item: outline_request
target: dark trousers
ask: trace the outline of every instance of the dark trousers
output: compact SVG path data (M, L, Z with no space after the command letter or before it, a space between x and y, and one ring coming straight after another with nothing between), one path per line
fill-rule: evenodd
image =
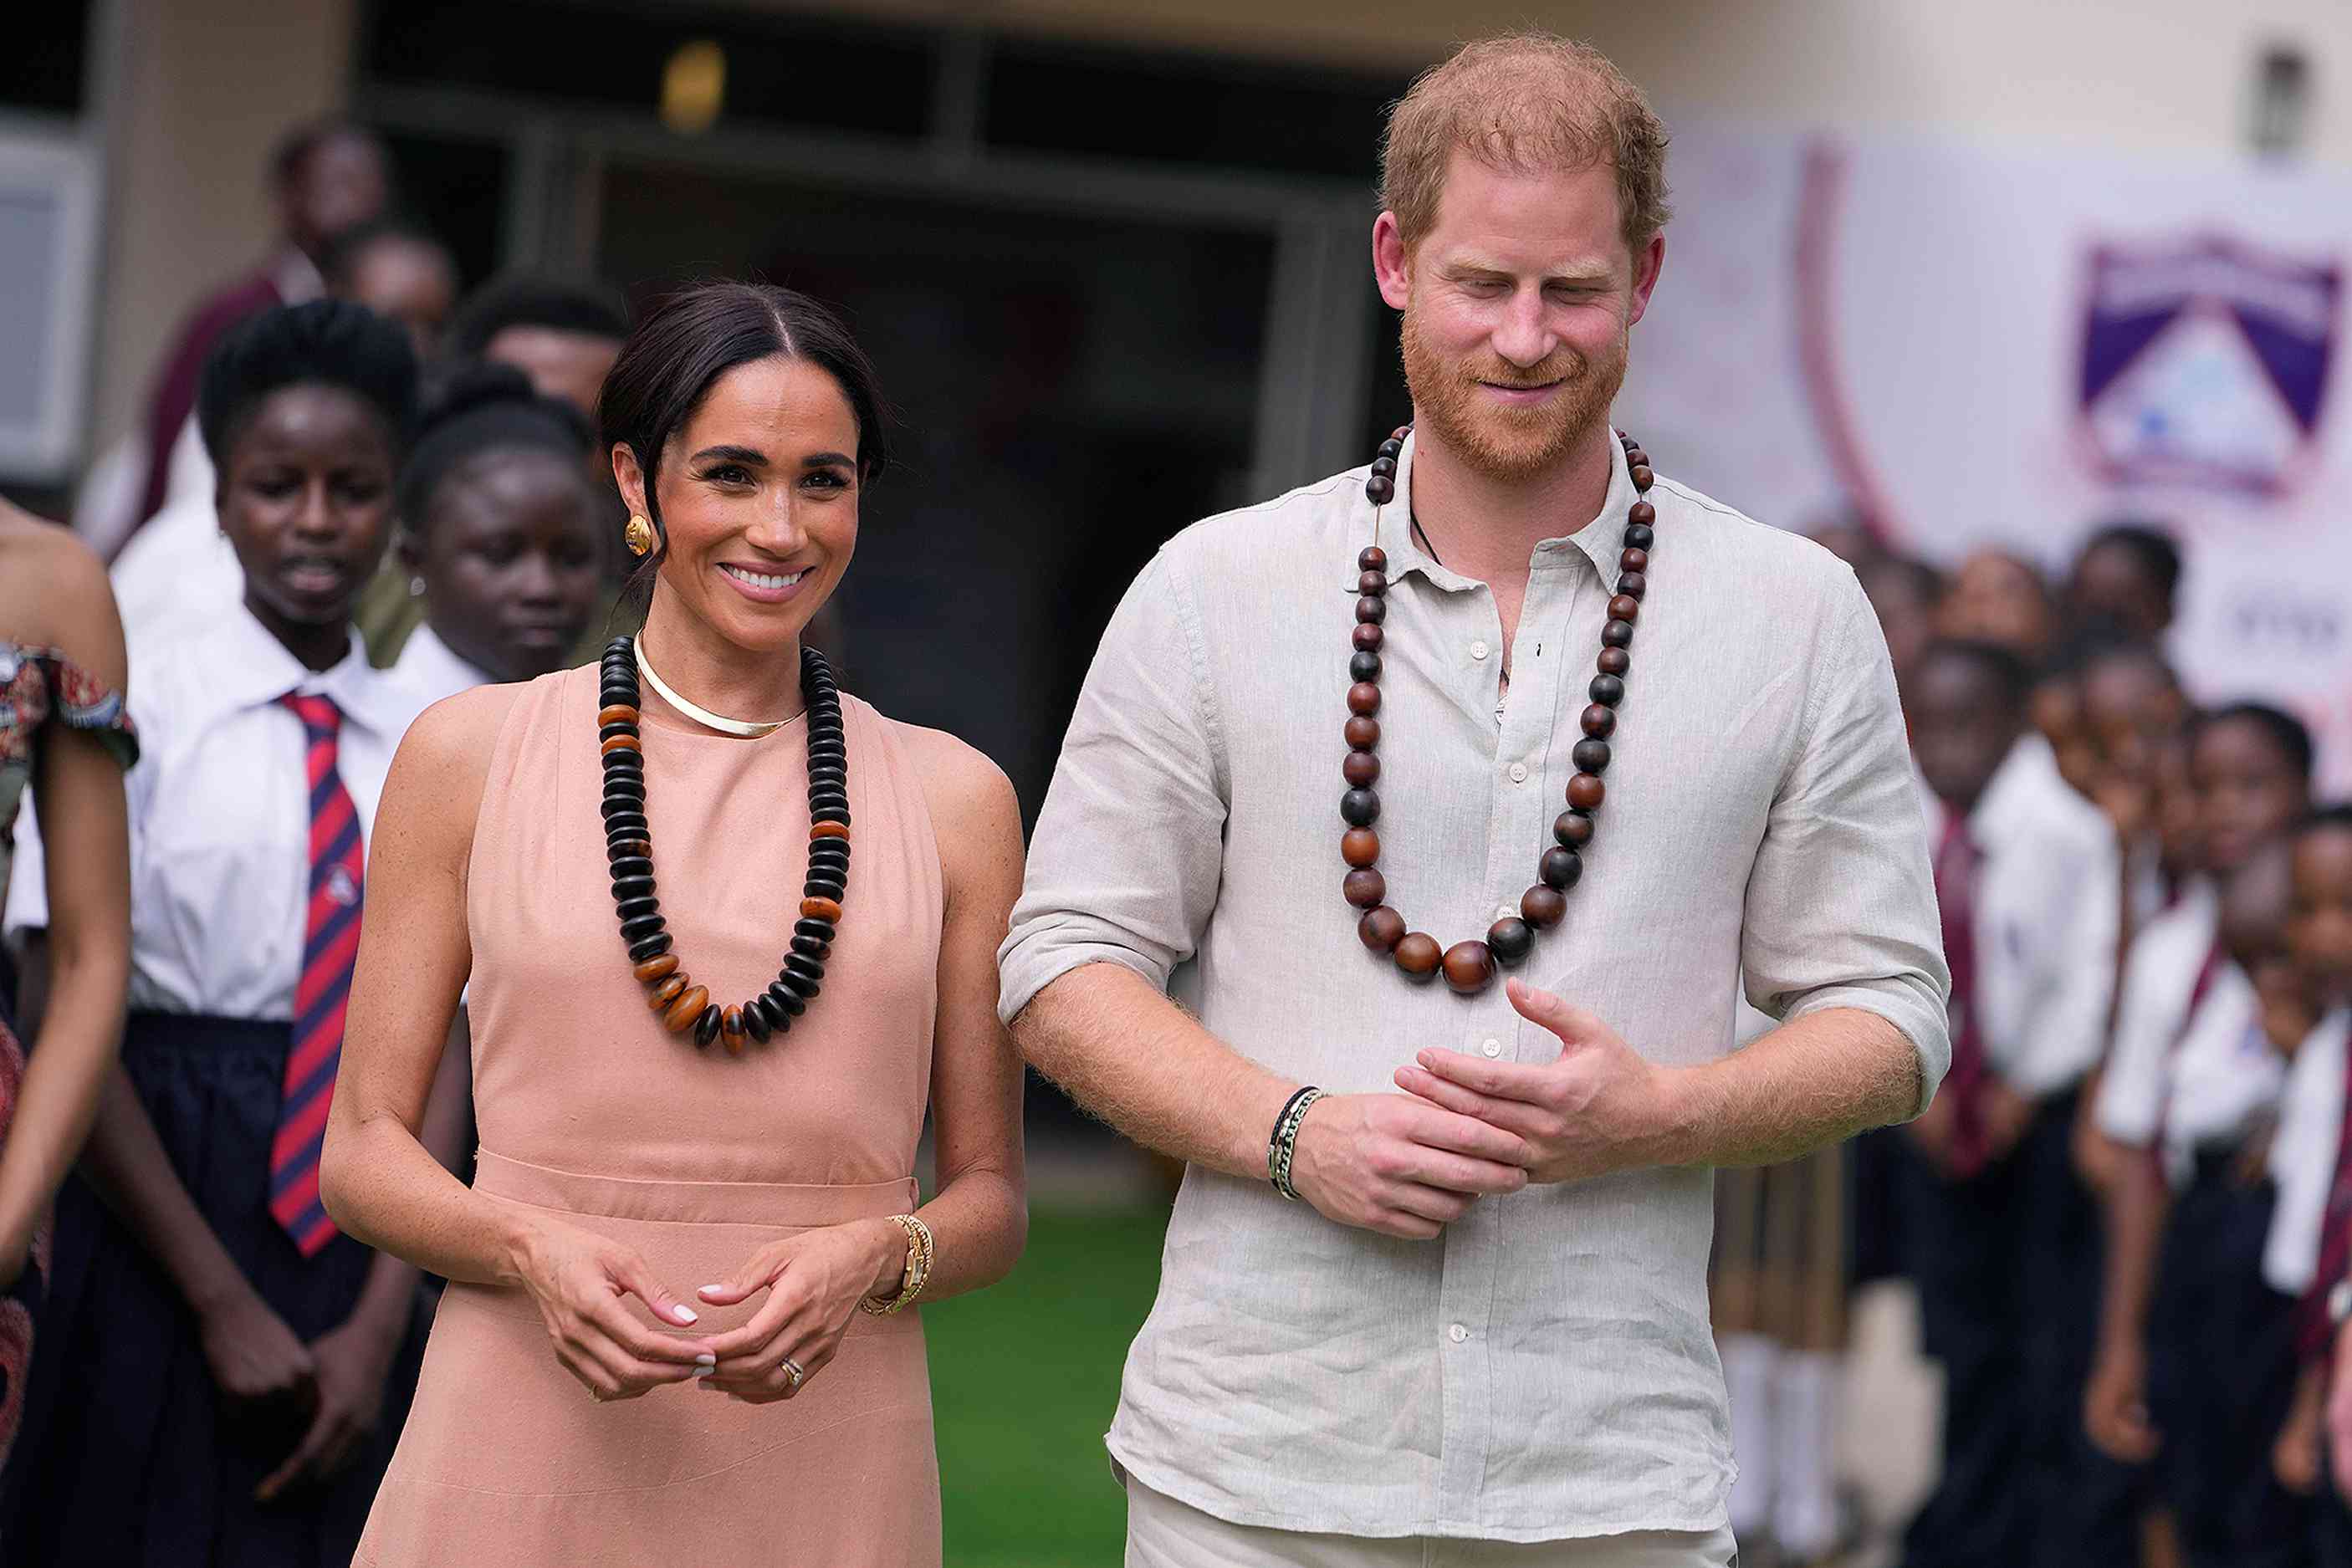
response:
M2322 1478L2316 1497L2313 1500L2309 1516L2312 1523L2312 1561L2316 1568L2352 1568L2352 1509L2335 1487L2328 1458L2323 1449Z
M2236 1178L2234 1155L2201 1160L2197 1179L2175 1202L2166 1231L2150 1314L2148 1404L2164 1445L2156 1465L2158 1488L2174 1513L2186 1561L2194 1568L2305 1568L2312 1557L2311 1504L2278 1485L2272 1466L2273 1448L2292 1404L2296 1376L2294 1300L2273 1290L2262 1278L2262 1258L2275 1195L2268 1180L2245 1185Z
M1906 1256L1920 1295L1926 1352L1943 1364L1947 1377L1942 1478L1905 1536L1906 1568L2126 1568L2137 1561L2137 1473L2098 1454L2085 1434L2081 1406L2096 1332L2105 1247L2097 1207L2073 1171L2070 1140L2077 1097L2072 1092L2045 1101L2031 1128L2008 1157L1970 1180L1949 1182L1906 1148L1898 1166Z

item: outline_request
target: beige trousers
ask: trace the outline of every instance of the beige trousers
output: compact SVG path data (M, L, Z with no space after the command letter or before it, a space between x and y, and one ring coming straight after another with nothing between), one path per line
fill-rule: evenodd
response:
M1729 1528L1712 1532L1652 1531L1534 1543L1423 1537L1381 1539L1292 1531L1229 1522L1161 1494L1130 1476L1125 1479L1129 1507L1126 1568L1738 1568L1737 1548Z

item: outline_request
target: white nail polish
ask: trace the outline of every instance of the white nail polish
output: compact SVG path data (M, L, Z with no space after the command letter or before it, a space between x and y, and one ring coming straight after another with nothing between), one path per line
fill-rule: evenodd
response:
M698 1315L690 1309L679 1304L674 1309L678 1322L689 1324L698 1322Z
M698 1364L706 1367L715 1366L716 1359L715 1353L698 1353L696 1359Z
M715 1375L715 1364L709 1365L698 1365L693 1375L696 1380L701 1380Z

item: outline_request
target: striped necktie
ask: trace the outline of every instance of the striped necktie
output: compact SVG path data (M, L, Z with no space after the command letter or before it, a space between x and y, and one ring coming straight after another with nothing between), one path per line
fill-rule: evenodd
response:
M1979 1005L1974 903L1981 856L1961 816L1950 817L1935 859L1934 873L1945 952L1950 977L1950 1061L1940 1092L1951 1098L1955 1109L1951 1166L1954 1176L1966 1179L1982 1172L1990 1154L1982 1110L1990 1075Z
M304 725L310 820L309 891L302 966L295 997L294 1023L270 1158L269 1210L305 1257L314 1256L339 1234L320 1201L320 1164L324 1131L343 1038L346 1009L361 927L363 862L359 814L336 767L341 714L331 698L316 695L289 694L280 700Z

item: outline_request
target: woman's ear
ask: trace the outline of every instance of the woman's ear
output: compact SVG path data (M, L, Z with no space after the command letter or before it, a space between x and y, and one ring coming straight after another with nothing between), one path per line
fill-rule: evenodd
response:
M640 466L633 448L625 443L614 443L609 452L614 478L622 498L632 516L650 516L646 503L646 476Z

